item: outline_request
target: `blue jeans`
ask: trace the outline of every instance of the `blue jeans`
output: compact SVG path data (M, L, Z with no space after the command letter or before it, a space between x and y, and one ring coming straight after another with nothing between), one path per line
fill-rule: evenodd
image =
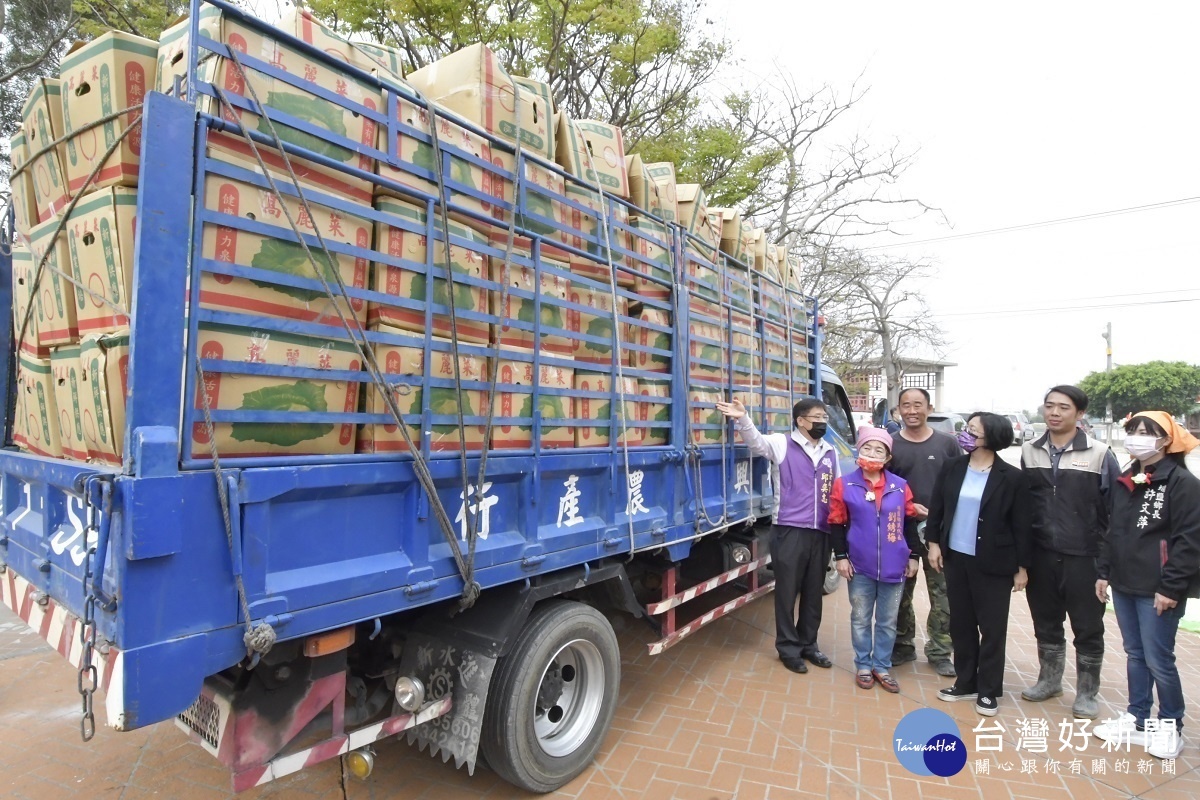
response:
M855 572L849 581L848 588L852 611L851 620L852 643L855 654L855 666L858 671L874 670L882 673L890 670L892 651L895 641L899 607L903 595L904 583L885 583Z
M1128 713L1135 716L1139 730L1151 713L1153 701L1153 690L1157 691L1159 706L1158 718L1176 720L1177 729L1182 730L1185 705L1180 677L1176 666L1175 645L1179 623L1184 614L1186 601L1160 615L1155 612L1153 597L1134 596L1113 589L1112 597L1127 659L1127 678L1129 697Z

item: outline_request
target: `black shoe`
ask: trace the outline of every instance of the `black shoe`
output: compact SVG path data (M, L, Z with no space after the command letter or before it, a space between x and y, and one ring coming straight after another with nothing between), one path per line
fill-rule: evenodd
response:
M976 702L976 710L980 715L992 717L998 713L998 702L994 697L980 696Z
M950 702L974 699L977 697L977 692L962 689L956 685L938 691L938 698L943 701Z
M780 658L782 664L790 671L800 674L804 674L808 672L808 667L804 662L803 658Z
M817 667L828 669L832 667L832 661L824 654L818 650L814 649L802 653L802 658L807 660Z
M916 661L916 656L915 651L911 653L905 653L901 654L897 653L893 653L891 661L893 667Z

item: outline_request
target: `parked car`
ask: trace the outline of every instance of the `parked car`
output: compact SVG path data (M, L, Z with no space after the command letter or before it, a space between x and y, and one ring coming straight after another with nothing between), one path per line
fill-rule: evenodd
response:
M957 413L951 412L931 412L926 420L931 428L953 436L965 428L966 422L965 417Z
M1013 426L1015 444L1031 440L1035 437L1035 433L1032 424L1023 413L1018 412L1014 414L1006 414Z

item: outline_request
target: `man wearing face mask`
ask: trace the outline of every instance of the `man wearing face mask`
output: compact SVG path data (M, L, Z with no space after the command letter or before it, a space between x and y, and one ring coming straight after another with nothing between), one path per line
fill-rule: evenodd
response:
M1121 469L1109 446L1090 437L1076 426L1087 410L1088 396L1076 386L1063 385L1052 388L1044 398L1043 413L1048 432L1040 438L1024 444L1021 459L1033 497L1033 535L1034 543L1027 594L1038 647L1039 671L1037 683L1021 692L1024 699L1038 703L1063 694L1062 681L1066 656L1064 621L1069 617L1073 634L1077 668L1076 695L1072 710L1076 718L1094 719L1099 712L1098 691L1104 648L1104 605L1095 594L1096 559L1109 524L1109 492Z
M736 399L729 403L717 402L717 410L734 421L735 428L752 452L771 461L779 499L770 541L770 550L775 580L776 647L781 661L787 669L799 673L807 673L806 660L819 667L830 668L833 662L818 648L817 635L821 620L825 571L831 556L829 513L833 483L840 475L838 458L830 445L823 440L827 427L828 417L825 405L816 399L800 400L793 408L793 429L791 434L763 434L758 431L741 401Z

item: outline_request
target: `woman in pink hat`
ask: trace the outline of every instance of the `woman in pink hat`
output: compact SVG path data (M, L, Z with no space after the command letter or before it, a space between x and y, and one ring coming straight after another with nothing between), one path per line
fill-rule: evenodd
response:
M856 684L862 689L872 689L876 682L891 694L899 691L899 684L890 674L892 652L905 579L916 574L918 559L917 513L911 491L905 481L884 469L891 458L892 438L883 428L865 427L860 429L857 441L859 469L836 480L831 495L829 520L838 573L847 581L852 610L852 641L855 654Z

